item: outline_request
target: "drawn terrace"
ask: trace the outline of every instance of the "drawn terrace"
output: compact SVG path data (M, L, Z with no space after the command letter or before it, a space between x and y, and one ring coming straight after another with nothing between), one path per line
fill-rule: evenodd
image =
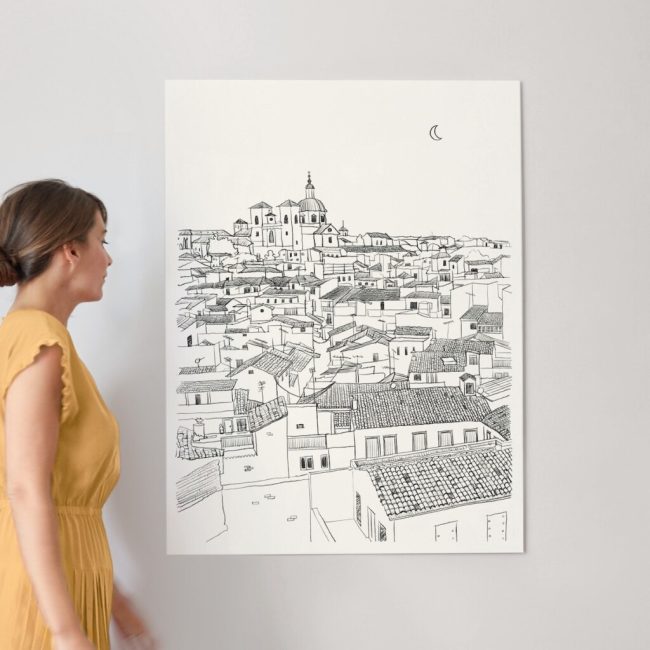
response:
M331 218L308 175L304 199L276 204L256 203L227 230L182 230L178 232L177 356L178 360L176 458L188 472L177 483L177 510L181 512L218 502L224 520L215 528L214 538L244 539L260 520L267 528L258 533L283 538L290 552L292 543L432 542L473 541L497 545L508 537L508 506L512 483L509 397L512 384L508 310L511 303L509 243L480 236L402 235L392 232L358 232Z

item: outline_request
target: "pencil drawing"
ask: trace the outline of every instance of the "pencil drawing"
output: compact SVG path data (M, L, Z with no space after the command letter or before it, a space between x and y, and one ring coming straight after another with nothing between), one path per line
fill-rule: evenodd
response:
M205 538L206 552L220 552L221 545L245 548L246 536L272 537L292 553L305 543L334 548L339 544L376 552L397 543L418 542L453 546L468 539L496 546L507 541L508 506L513 484L509 398L513 379L510 337L512 299L510 242L474 233L423 235L405 232L356 232L353 223L335 220L317 193L312 174L307 172L303 199L256 202L227 228L178 230L175 345L176 355L176 444L174 461L184 470L176 484L178 512L191 512L198 504L218 501L219 525ZM430 138L441 141L434 125Z

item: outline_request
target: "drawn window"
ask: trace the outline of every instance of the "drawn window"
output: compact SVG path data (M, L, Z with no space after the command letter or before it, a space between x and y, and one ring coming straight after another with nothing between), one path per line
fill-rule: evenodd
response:
M284 223L287 224L288 224L288 217L286 214L284 217Z
M485 433L485 439L488 440L492 439L492 433L490 430L486 430Z
M410 302L410 309L412 310L416 310L418 305L418 303L416 302Z
M478 356L475 354L468 354L468 364L471 365L477 365L478 363Z
M379 354L377 353L373 353L373 362L378 362L379 360Z
M453 432L450 430L443 431L438 431L438 446L442 447L449 446L453 446Z
M255 225L259 225L259 217L257 216L255 216L254 221Z
M387 537L386 530L385 526L383 524L379 523L379 534L378 541L383 542L387 541Z
M247 424L245 419L238 419L236 423L237 431L241 432L246 430L246 424Z
M404 354L407 355L409 354L408 349L406 346L404 349Z
M357 491L355 499L355 509L356 521L359 526L361 526L362 511L362 507L361 498L360 494Z
M470 324L470 329L472 330L476 330L477 328L477 324L473 322L471 323Z
M309 469L313 469L313 457L311 456L307 456L305 457L301 457L300 460L300 468L303 470Z
M412 435L412 451L419 451L427 449L427 436L426 432L414 432Z
M443 260L442 264L443 266L447 266L447 264L446 260Z
M392 455L397 454L397 435L389 435L383 437L384 449L384 455Z
M313 214L312 213L311 218L312 223L313 223L317 222L317 218L315 214Z
M476 429L472 429L468 430L464 430L464 439L465 443L474 443L478 441L478 433Z
M254 370L253 369L249 369L248 372L249 375L253 375L254 374Z
M321 468L328 468L329 464L328 457L327 455L322 455L321 458Z
M189 335L187 338L187 345L188 347L192 347L192 335Z
M298 221L298 217L296 214L294 217L294 223L296 223L297 225ZM298 243L297 241L296 243Z
M325 217L323 214L321 217L321 222L325 222Z
M195 405L201 405L202 401L201 400L201 395L199 394L195 394Z
M305 223L305 217L303 216L301 216L301 223Z
M399 357L400 354L400 349L398 346L396 352Z
M365 442L366 446L366 457L371 458L380 456L380 448L379 437L368 437Z
M241 359L237 359L236 362L236 367L239 367L243 365L243 360Z
M448 314L450 313L448 308L444 308L443 313L446 316L450 315Z
M332 243L333 240L332 237L328 237L328 243Z
M421 378L421 374L417 373L415 374L414 375L414 381L421 381L422 377Z
M256 231L256 237L259 237L260 235L259 231Z
M303 423L300 423L296 424L296 429L304 429L304 425Z
M471 395L475 394L474 385L472 382L469 382L465 384L465 394L467 395Z
M269 241L270 243L274 243L274 232L271 230L269 233Z
M380 310L384 310L385 309L385 305L384 301L381 301L380 304Z

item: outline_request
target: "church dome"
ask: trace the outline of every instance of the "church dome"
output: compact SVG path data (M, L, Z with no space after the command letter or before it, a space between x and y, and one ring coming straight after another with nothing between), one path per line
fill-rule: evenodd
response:
M303 199L299 202L300 212L325 212L327 211L322 201L314 197L308 197Z

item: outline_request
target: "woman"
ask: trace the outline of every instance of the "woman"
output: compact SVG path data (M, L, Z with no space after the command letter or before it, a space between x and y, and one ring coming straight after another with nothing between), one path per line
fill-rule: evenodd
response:
M112 259L104 249L107 217L103 203L93 195L55 179L27 183L12 190L0 206L0 286L19 285L14 302L0 325L0 649L5 650L105 650L110 647L108 631L111 614L122 636L138 640L137 647L155 647L146 626L113 581L112 561L100 511L119 477L119 429L98 391L94 380L78 356L67 328L68 318L79 303L101 300L103 284Z

